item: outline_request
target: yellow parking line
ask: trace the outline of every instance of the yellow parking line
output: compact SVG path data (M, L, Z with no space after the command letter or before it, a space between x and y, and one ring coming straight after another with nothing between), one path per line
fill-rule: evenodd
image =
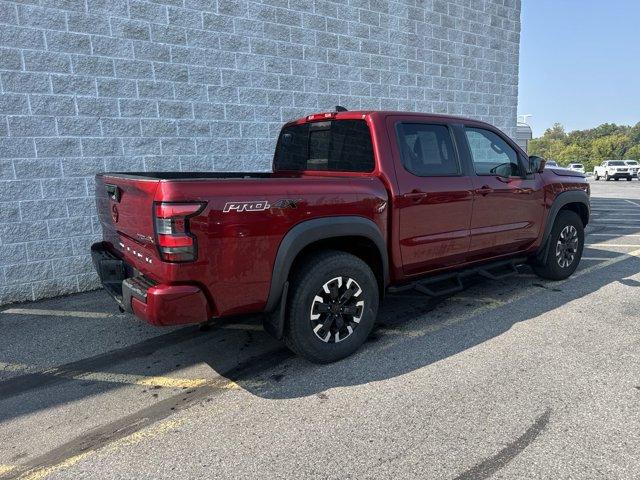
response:
M3 475L8 473L15 469L16 467L12 465L0 464L0 475Z
M75 375L63 376L75 380L91 381L131 385L163 387L172 388L196 388L205 384L207 380L203 378L189 379L176 378L163 376L148 376L132 374L126 374L103 372L85 372Z
M0 362L0 371L9 371L13 372L24 371L31 371L45 375L51 375L76 380L123 384L127 385L154 386L173 388L196 388L205 384L209 380L202 378L179 378L164 376L152 376L133 374L129 374L106 372L84 372L71 374L57 368L53 368L45 370L39 370L36 366L17 363Z
M84 318L105 318L120 317L125 315L119 314L115 314L100 312L70 311L65 311L45 309L35 309L11 308L0 312L0 313L7 314L29 315L48 316L58 316Z
M0 371L6 371L13 372L24 371L34 369L37 367L19 363L9 363L0 361Z
M70 467L74 465L84 458L90 455L94 451L89 450L68 458L65 460L57 464L39 469L25 472L17 478L23 480L40 480L59 470Z
M622 235L613 233L589 233L586 235L590 237L593 236L610 236L623 238L626 237L640 237L640 234L626 234Z
M586 247L602 246L607 247L636 247L634 248L640 247L640 244L618 244L603 242L598 242L594 243L586 243L585 246Z

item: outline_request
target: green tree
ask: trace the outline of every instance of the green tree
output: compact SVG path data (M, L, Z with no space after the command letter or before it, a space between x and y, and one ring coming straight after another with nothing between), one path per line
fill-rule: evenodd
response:
M591 148L592 155L591 156L595 161L600 162L607 159L623 159L628 150L631 148L631 139L625 135L617 134L601 137L593 140Z
M558 161L562 166L572 162L584 163L586 170L592 170L593 166L607 159L640 159L640 122L633 126L618 125L611 123L606 123L591 129L573 131L567 133L561 124L556 123L544 133L541 137L531 140L529 144L529 153Z
M543 137L553 140L562 140L562 141L566 139L567 135L563 126L559 123L555 123L552 127L546 130Z
M637 144L632 147L626 152L626 159L629 159L640 160L640 144Z

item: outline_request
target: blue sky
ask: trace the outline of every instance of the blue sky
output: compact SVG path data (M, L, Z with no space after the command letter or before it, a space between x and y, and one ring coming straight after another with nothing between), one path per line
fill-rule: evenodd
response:
M522 25L520 61L519 99L518 114L533 114L529 121L536 137L555 122L561 122L568 131L594 127L603 123L634 124L640 121L640 0L522 0Z

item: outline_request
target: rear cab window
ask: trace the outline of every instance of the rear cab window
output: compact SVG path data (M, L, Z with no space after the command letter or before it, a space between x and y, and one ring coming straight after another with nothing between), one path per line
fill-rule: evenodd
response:
M375 165L371 137L368 125L364 120L329 120L285 126L282 130L277 144L274 161L274 170L279 171L327 171L350 172L372 172Z

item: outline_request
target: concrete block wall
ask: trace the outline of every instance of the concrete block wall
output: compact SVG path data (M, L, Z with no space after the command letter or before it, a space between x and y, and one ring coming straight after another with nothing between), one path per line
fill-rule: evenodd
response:
M515 134L521 0L152 0L0 0L0 305L86 290L98 286L88 253L90 244L101 237L94 211L93 174L107 170L268 170L277 133L284 121L341 104L350 109L381 109L438 112L481 118Z

